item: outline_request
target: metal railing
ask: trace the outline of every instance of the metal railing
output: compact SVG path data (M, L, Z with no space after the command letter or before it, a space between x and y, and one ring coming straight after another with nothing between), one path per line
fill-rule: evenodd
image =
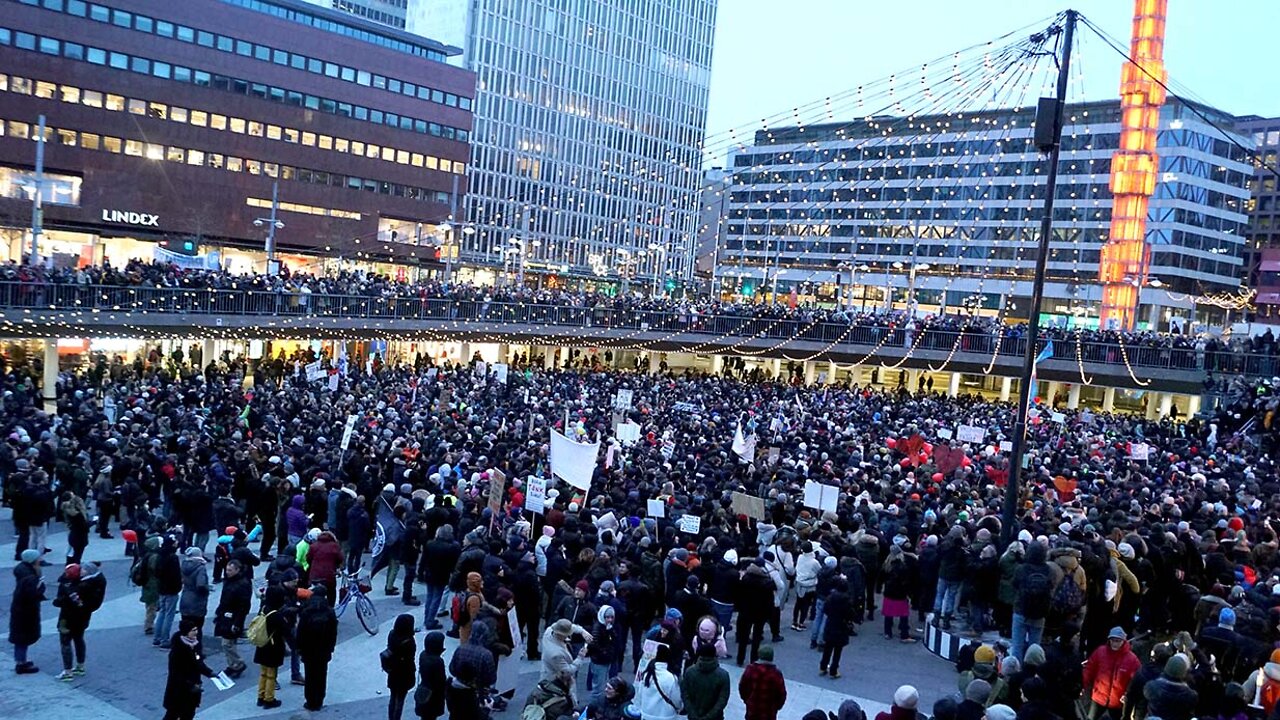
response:
M709 315L686 311L627 309L461 299L315 294L245 289L202 289L0 282L0 308L39 311L87 311L222 316L233 315L296 318L332 318L466 322L696 335L699 343L715 338L752 338L768 341L790 340L867 349L878 346L893 354L911 349L949 354L959 341L958 352L1022 358L1027 338L1017 335L1022 329L1009 325L1002 340L993 332L930 328L920 331L875 324L854 325L832 321L814 323L795 318L737 315ZM1085 363L1118 366L1128 365L1136 370L1208 371L1255 376L1280 376L1280 357L1231 351L1199 351L1193 348L1156 345L1136 337L1134 342L1124 344L1092 340L1080 342L1079 360ZM1059 339L1054 345L1053 359L1076 363L1077 343L1072 339Z

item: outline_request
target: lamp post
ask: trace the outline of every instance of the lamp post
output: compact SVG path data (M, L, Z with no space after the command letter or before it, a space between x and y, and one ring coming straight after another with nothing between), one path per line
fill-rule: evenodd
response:
M913 317L917 314L915 309L917 305L915 295L917 272L922 271L928 271L931 266L927 263L922 263L912 262L909 267L900 261L892 263L894 268L900 270L906 268L908 272L907 306Z
M36 141L35 185L33 199L31 230L31 246L28 263L35 266L39 261L39 243L42 232L43 211L44 161L46 118L42 113L38 118Z
M452 267L456 249L454 231L453 218L451 215L449 220L437 227L442 234L440 248L445 260L445 267L444 284L449 284L452 280ZM468 223L461 223L457 229L464 235L472 235L477 232L476 228Z
M514 247L508 249L509 252L518 254L517 273L517 284L523 288L525 277L525 241L521 238L511 238L507 241Z
M653 253L654 260L652 271L652 283L651 296L657 296L660 286L659 281L663 267L664 269L667 250L665 246L660 245L656 243L649 243L648 250Z
M267 227L266 243L265 247L267 258L267 274L273 276L278 274L279 268L275 256L275 230L285 228L284 223L277 219L278 207L278 180L273 182L272 201L270 216L266 218L257 218L253 221L254 227Z
M861 311L865 313L867 296L867 288L865 282L864 283L862 295ZM862 263L855 268L864 275L872 269L871 266L866 263ZM851 286L854 284L852 276L851 277Z

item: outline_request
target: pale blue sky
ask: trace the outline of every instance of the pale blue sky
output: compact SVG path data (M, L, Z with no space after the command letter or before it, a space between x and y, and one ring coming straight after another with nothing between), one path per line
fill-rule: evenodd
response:
M760 119L845 91L955 50L987 41L1072 6L1127 47L1134 3L1127 0L720 0L709 104L708 137L713 139L732 128L748 135L759 127ZM1187 87L1196 97L1232 114L1280 115L1280 63L1275 59L1274 38L1280 30L1280 0L1170 0L1165 58L1171 81ZM1078 32L1084 33L1084 87L1091 100L1116 97L1122 58L1082 25Z

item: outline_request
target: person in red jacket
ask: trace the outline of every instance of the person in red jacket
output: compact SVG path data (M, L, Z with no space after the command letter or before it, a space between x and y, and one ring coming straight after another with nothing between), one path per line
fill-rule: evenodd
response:
M1112 716L1119 717L1130 682L1142 665L1130 648L1125 631L1118 626L1111 629L1106 644L1098 647L1089 657L1083 669L1083 689L1090 694L1089 720L1097 720L1109 711Z
M343 567L343 555L341 547L333 533L327 530L320 533L315 542L311 543L307 553L309 579L312 584L327 587L327 600L332 608L337 600L336 575L338 568Z
M739 694L746 708L745 720L775 720L787 699L786 685L782 672L773 662L774 652L772 646L765 645L759 649L758 660L747 666L742 675L739 684Z

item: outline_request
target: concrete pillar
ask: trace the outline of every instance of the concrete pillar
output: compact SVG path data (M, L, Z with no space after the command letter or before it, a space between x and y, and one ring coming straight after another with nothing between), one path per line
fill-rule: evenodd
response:
M723 372L724 364L725 359L723 355L716 354L711 356L711 374L718 376Z
M1081 385L1077 384L1072 384L1069 389L1067 403L1067 409L1072 410L1076 410L1079 408L1081 392Z
M202 365L201 370L210 363L217 360L217 353L215 341L211 339L204 339L202 349Z
M509 362L510 350L510 345L506 343L500 343L498 346L498 350L496 360L497 363L505 364Z
M1163 419L1169 417L1171 413L1173 404L1173 394L1166 392L1160 394L1158 408L1158 417Z
M546 346L541 349L543 356L543 365L544 369L554 369L555 365L555 360L554 356L555 348L552 346Z
M960 391L963 376L962 373L956 372L952 372L950 375L947 393L949 397L953 398L957 397Z
M1112 387L1104 388L1103 404L1102 408L1103 412L1109 413L1114 412L1116 389Z
M1202 398L1198 395L1188 396L1188 406L1186 416L1186 418L1194 417L1196 415L1201 411Z
M1001 377L1000 397L1000 402L1010 402L1013 380L1011 377Z
M771 364L771 371L774 379L780 378L782 373L782 360L779 358L775 358L769 361Z
M1150 420L1156 420L1159 416L1159 407L1161 394L1154 392L1148 392L1145 397L1146 402L1145 411L1145 419Z
M470 361L473 353L472 352L471 344L468 342L461 342L459 345L459 359L462 364L468 364Z
M1056 397L1060 394L1061 384L1057 382L1048 382L1047 387L1046 394L1044 398L1044 405L1047 407L1053 407Z
M922 374L922 370L908 369L907 388L908 392L915 393L919 390L919 382Z
M838 370L838 364L834 361L828 361L826 370L827 372L827 384L834 384L837 382L836 378Z
M810 360L804 362L803 366L804 370L804 381L806 385L812 385L816 383L817 379L817 362Z
M650 352L648 356L648 370L651 375L656 375L659 373L661 360L659 352Z
M57 345L57 339L45 339L44 346L43 379L42 383L43 407L45 413L51 415L56 414L57 408L57 391L56 387L59 371Z

